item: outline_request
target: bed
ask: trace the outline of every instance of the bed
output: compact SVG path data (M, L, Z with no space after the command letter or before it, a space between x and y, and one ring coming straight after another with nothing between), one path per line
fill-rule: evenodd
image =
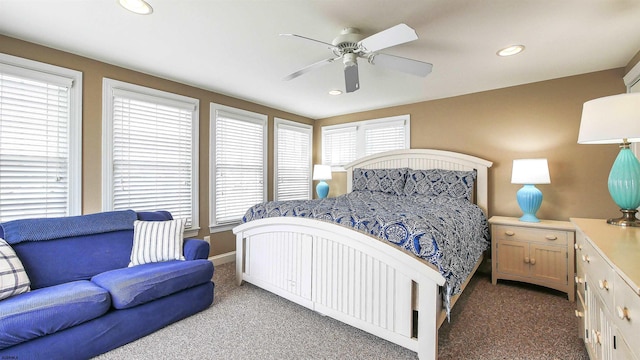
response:
M482 260L482 250L469 259L470 265L453 267L468 267L463 275L451 276L452 271L429 258L416 256L414 246L432 253L445 252L445 248L430 249L422 240L413 242L424 246L398 245L386 239L371 235L371 227L379 230L380 225L369 225L370 219L354 221L353 213L343 224L310 217L296 205L276 204L258 204L246 213L249 220L233 229L236 239L236 269L237 283L248 282L315 311L417 352L420 359L436 359L438 329ZM365 198L362 206L378 211L375 206L399 208L380 194L373 194L362 181L365 175L382 171L393 173L408 171L406 179L431 171L460 174L473 173L472 190L465 194L471 207L477 208L485 222L488 211L488 169L493 163L482 159L464 154L433 149L409 149L392 151L368 156L347 165L347 193L336 200L313 200L325 204L336 202L354 202L359 198ZM273 216L273 212L283 212L290 216ZM427 201L420 197L418 206ZM440 216L439 222L451 221ZM322 204L316 212L323 214ZM488 227L484 232L488 244ZM262 212L262 218L253 215Z

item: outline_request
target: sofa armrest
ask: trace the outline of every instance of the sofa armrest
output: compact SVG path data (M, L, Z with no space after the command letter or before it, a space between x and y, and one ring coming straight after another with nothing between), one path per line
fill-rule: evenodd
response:
M209 253L210 248L208 243L204 240L192 238L184 239L184 244L183 249L185 260L208 259Z

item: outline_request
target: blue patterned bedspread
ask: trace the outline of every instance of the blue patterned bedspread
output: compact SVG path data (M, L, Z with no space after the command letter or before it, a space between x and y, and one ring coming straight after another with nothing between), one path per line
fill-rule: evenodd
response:
M473 269L482 252L488 247L490 236L486 217L481 209L465 199L455 199L447 196L401 195L393 195L376 191L356 191L334 198L311 200L275 201L258 204L250 208L243 218L243 222L269 217L288 216L312 218L335 223L352 228L395 244L434 264L446 280L446 306L451 295L460 293L460 288Z

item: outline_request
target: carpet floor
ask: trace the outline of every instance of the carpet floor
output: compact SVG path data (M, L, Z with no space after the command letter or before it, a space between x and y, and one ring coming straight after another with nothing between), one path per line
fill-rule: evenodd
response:
M324 316L249 284L235 285L235 263L216 266L214 280L216 285L214 304L206 310L181 321L170 325L150 335L97 357L98 360L122 359L349 359L417 359L416 353ZM452 311L451 322L444 322L439 333L439 359L484 359L488 360L505 359L575 360L588 359L583 343L577 336L577 322L574 314L575 304L567 300L566 295L539 287L512 282L501 282L493 286L489 275L479 271L472 279Z

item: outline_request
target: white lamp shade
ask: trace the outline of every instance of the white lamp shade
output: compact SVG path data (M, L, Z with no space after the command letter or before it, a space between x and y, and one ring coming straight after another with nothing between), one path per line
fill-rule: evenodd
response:
M640 93L629 93L600 98L585 102L583 108L578 139L578 143L583 144L601 144L622 143L624 138L629 142L640 142Z
M317 164L315 166L314 164L313 176L313 180L330 180L332 177L331 166L327 165L323 165Z
M512 176L511 183L516 184L550 184L550 178L547 159L519 159L517 160L513 160Z

